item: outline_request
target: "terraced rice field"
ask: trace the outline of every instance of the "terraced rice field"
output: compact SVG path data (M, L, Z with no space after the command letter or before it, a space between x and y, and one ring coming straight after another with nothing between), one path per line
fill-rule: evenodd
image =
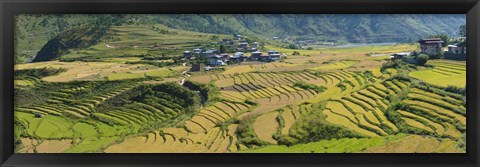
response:
M358 63L359 63L359 61L351 60L343 60L345 61L341 61L333 63L322 65L321 65L317 67L311 68L311 70L336 70L348 68Z
M134 102L115 109L110 108L106 111L98 112L99 108L103 108L109 103L125 97L124 93L137 88L134 84L116 84L107 82L105 83L95 83L75 84L81 86L74 86L49 92L45 92L52 98L46 99L44 103L21 107L16 108L15 116L17 120L25 129L24 135L37 139L40 144L33 145L27 149L25 149L19 151L30 152L34 150L38 152L57 152L96 151L113 143L117 140L119 135L135 134L140 132L143 128L164 122L168 122L168 119L174 119L182 114L185 110L178 100L176 96L162 93L146 97L141 101ZM81 93L90 92L94 88L106 86L102 84L107 84L110 88L94 93L87 96ZM247 107L233 105L239 110ZM92 143L93 146L84 145L84 143ZM69 144L65 145L65 140L70 140ZM47 145L56 145L54 148Z
M167 128L157 131L149 133L145 136L135 137L126 140L118 144L113 145L106 149L105 152L115 153L116 152L134 152L154 153L165 152L215 152L219 153L234 152L238 150L236 143L237 137L234 135L238 125L234 124L229 125L227 129L223 130L216 126L225 122L246 111L249 107L248 105L242 103L222 102L218 102L211 106L202 109L191 118L185 121L184 128Z
M461 152L455 145L453 141L449 140L439 140L434 138L417 136L418 135L410 135L400 134L386 137L360 138L347 138L327 140L305 144L300 144L288 147L289 146L269 146L257 149L241 151L243 153L274 153L281 152L304 153L356 153L360 152L371 153L390 153L388 152L403 153L413 152L420 153L429 153L440 152L457 153Z
M380 69L388 56L374 57L368 55L414 50L417 46L411 45L375 46L305 50L299 49L300 55L289 55L295 51L268 45L264 47L281 50L286 58L276 62L262 62L250 61L224 66L204 72L183 73L192 62L170 67L158 67L150 65L128 63L143 60L138 55L159 54L198 47L198 43L209 42L214 34L197 33L172 29L159 25L152 25L178 33L178 39L170 34L163 34L151 27L139 25L131 26L114 26L110 31L118 33L120 38L93 46L82 51L88 54L104 54L109 57L101 62L64 62L54 61L19 65L17 69L37 69L46 67L65 68L66 72L44 77L24 77L15 81L15 89L21 97L31 97L19 100L15 109L16 131L20 143L17 152L28 153L60 152L71 153L227 153L243 152L264 153L321 153L446 152L450 153L465 152L460 146L465 137L466 119L465 96L442 88L452 85L463 88L465 84L465 62L441 60L429 60L430 67ZM79 53L75 51L66 55L72 57ZM151 47L160 41L159 48ZM189 80L193 86L183 84ZM122 57L115 57L119 54L126 54ZM325 130L335 130L332 134ZM222 38L229 36L220 34ZM140 35L145 39L137 39Z
M444 87L450 86L465 87L466 83L466 78L465 80L466 72L466 66L465 62L461 63L452 62L446 61L435 61L430 64L435 67L432 69L417 71L410 73L410 76L424 81L428 83Z

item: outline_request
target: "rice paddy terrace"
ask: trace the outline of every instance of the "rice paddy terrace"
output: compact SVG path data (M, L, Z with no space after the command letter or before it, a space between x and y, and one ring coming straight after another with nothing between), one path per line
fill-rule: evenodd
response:
M271 47L289 55L284 61L268 63L250 62L227 66L222 70L185 74L187 67L181 65L162 67L146 64L135 54L150 53L160 53L162 48L170 52L195 47L197 43L207 43L214 34L207 34L173 30L161 27L169 31L159 33L156 27L138 26L115 26L109 31L118 35L117 39L95 45L88 49L73 51L64 58L78 58L86 55L91 57L101 53L108 56L97 62L75 61L71 62L53 61L18 65L15 83L15 133L18 145L15 150L26 153L57 152L77 153L82 152L132 153L205 152L209 153L260 152L306 152L310 153L339 152L464 152L466 120L465 95L448 86L465 87L465 61L432 60L424 67L381 68L386 57L367 56L371 53L384 54L415 49L416 46L406 45L300 50L303 55L290 56L293 50ZM180 80L192 83L188 87ZM173 38L176 34L183 38ZM143 62L138 65L130 62Z

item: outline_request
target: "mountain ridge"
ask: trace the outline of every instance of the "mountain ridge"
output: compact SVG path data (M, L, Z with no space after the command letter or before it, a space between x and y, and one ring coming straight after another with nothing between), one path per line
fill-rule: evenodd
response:
M269 38L276 36L297 39L309 39L353 43L375 43L398 42L412 42L429 35L441 33L456 37L460 26L466 23L466 15L455 14L357 14L233 14L121 14L119 15L82 15L75 20L76 16L68 15L24 15L16 19L17 26L21 31L15 32L20 37L16 41L19 49L15 51L17 60L24 62L30 60L42 53L40 48L51 47L46 45L51 40L58 40L59 35L79 25L124 24L161 24L171 28L199 32L221 34L236 34ZM36 38L38 30L50 30L49 37ZM36 41L35 47L27 47L29 43L21 41ZM26 55L21 53L38 53L35 55ZM33 25L25 24L30 22L38 23Z

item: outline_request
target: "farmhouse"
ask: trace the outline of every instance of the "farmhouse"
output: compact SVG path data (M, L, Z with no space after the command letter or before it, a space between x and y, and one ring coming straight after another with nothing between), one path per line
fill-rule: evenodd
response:
M466 54L467 50L466 49L466 42L464 42L454 45L448 45L448 50L447 52L451 54L455 54L458 55L462 54Z
M444 57L445 59L460 60L465 60L467 55L467 53L466 42L462 42L454 45L448 45L448 50L445 52Z
M445 42L440 38L431 38L427 39L423 39L417 42L420 44L421 52L429 55L433 55L440 54L442 51L442 44Z

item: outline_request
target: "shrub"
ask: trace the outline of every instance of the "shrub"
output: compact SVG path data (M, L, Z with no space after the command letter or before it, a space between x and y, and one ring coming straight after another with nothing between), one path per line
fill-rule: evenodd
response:
M383 64L382 63L381 72L384 73L386 69L390 68L397 69L403 68L406 69L406 63L401 60L392 60L394 61L389 61Z
M241 143L247 146L248 147L255 146L260 146L269 144L265 142L260 140L255 133L252 126L255 120L255 117L248 117L243 120L242 119L236 131L236 133L238 137L238 143Z
M447 86L447 88L445 88L445 91L464 95L466 94L466 89L464 88L462 88L454 86Z
M426 64L429 58L429 56L425 54L421 54L416 56L415 61L418 63L416 64L422 66Z
M256 106L257 104L257 103L248 99L247 98L244 102L244 103L249 105Z
M318 93L321 93L326 90L326 87L322 86L318 86L313 84L309 84L304 82L299 81L301 82L296 82L295 81L294 86L299 87L306 90L313 90Z

